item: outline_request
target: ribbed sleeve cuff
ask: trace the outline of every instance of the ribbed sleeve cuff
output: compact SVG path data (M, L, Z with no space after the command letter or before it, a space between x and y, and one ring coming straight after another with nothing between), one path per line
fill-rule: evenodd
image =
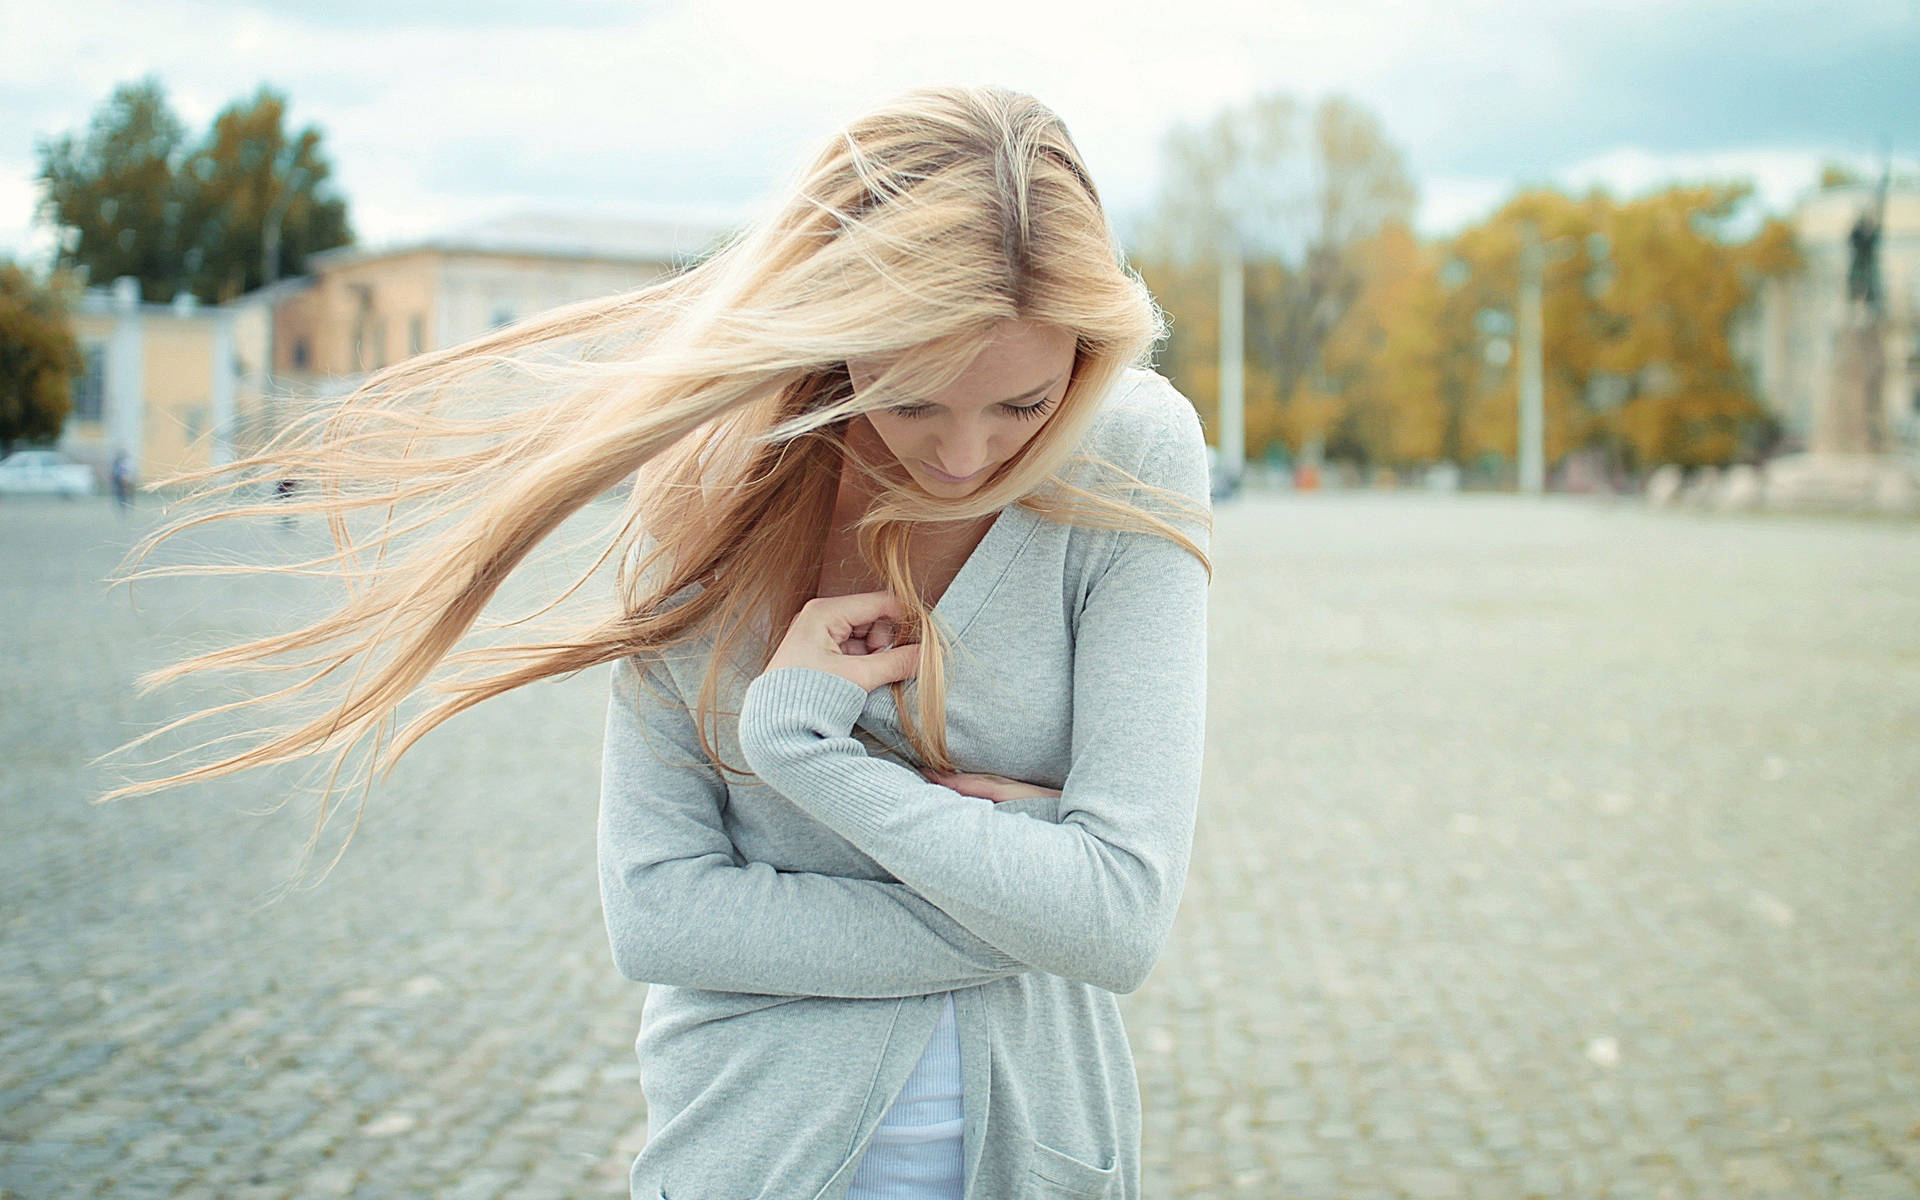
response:
M808 667L785 667L764 673L751 682L743 697L739 723L740 748L758 777L816 818L848 837L852 830L874 830L885 820L896 800L878 776L904 768L870 759L863 748L848 741L854 723L864 708L868 693L853 682L832 673Z
M740 721L743 742L750 734L762 744L777 750L782 741L808 730L820 736L837 737L848 735L865 706L869 694L857 684L841 676L813 667L782 667L759 675L749 686L743 699Z

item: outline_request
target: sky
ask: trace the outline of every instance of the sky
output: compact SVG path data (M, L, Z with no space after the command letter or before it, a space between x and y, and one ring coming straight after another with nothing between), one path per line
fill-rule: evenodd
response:
M1123 229L1153 205L1166 131L1277 90L1310 102L1336 92L1370 108L1405 155L1419 191L1416 225L1434 235L1472 224L1523 185L1604 186L1628 196L1676 181L1748 178L1769 211L1788 211L1828 159L1876 170L1883 152L1907 168L1920 163L1920 0L1530 0L1320 0L973 0L965 5L828 6L797 2L632 3L609 0L328 0L175 3L161 0L0 1L0 254L44 257L52 234L34 223L38 139L83 128L117 84L154 74L196 135L220 108L268 82L289 96L291 125L320 127L362 243L393 244L513 212L707 215L723 220L754 212L841 122L904 88L936 82L999 83L1035 94L1065 120Z

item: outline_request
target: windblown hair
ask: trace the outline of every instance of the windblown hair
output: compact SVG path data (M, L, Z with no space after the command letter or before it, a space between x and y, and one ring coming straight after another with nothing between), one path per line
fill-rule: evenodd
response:
M1101 398L1131 365L1145 365L1166 329L1163 315L1125 259L1080 155L1059 118L1031 96L988 86L913 90L851 121L792 179L770 211L685 272L635 291L563 307L448 349L418 355L373 374L339 404L306 413L252 456L170 479L208 498L298 477L306 494L223 506L165 524L128 552L140 562L160 541L212 519L322 514L335 551L313 560L267 567L198 565L121 575L270 570L322 575L345 585L337 608L300 628L197 655L142 676L142 693L193 672L232 668L294 674L287 687L182 717L127 743L125 750L185 723L278 700L327 698L317 715L272 729L214 762L106 792L105 801L337 751L320 803L316 834L343 766L364 742L367 786L429 730L471 706L525 684L711 637L711 664L695 705L702 749L725 772L717 748L719 670L738 653L761 668L814 588L843 469L864 473L878 496L857 525L858 551L907 611L895 640L922 642L917 680L892 685L911 750L925 765L951 771L944 730L948 639L914 585L906 552L915 523L972 520L1017 503L1048 519L1170 537L1207 564L1206 552L1175 525L1132 502L1145 495L1203 522L1206 510L1079 451ZM1076 335L1075 360L1064 398L1024 449L963 500L931 496L897 462L868 460L844 435L854 415L910 401L957 379L999 321L1050 323ZM455 648L466 637L508 628L479 618L513 571L572 514L632 478L632 490L599 558L538 616L616 560L617 611L584 627L539 641ZM400 705L423 687L446 696L394 731ZM847 360L876 361L885 370L855 391ZM1112 481L1072 482L1088 465ZM538 399L515 407L516 380Z

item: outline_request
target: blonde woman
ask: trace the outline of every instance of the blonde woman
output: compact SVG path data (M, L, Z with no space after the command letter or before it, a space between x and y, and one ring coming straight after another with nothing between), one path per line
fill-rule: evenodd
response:
M597 863L612 962L647 989L637 1043L649 1138L630 1168L635 1200L1140 1197L1140 1091L1115 995L1141 987L1167 938L1187 872L1202 760L1210 508L1203 433L1192 405L1146 364L1163 318L1120 252L1092 181L1061 120L1030 96L991 87L912 91L850 122L795 176L771 213L685 274L632 294L573 308L385 371L310 432L250 460L263 478L293 462L319 486L296 505L329 515L352 588L338 611L303 631L187 661L159 677L333 644L300 664L327 672L362 657L337 704L246 751L135 791L318 752L343 734L374 739L376 769L450 715L516 685L611 662ZM620 555L617 611L563 638L457 650L495 591L561 521L631 474L635 484L607 553ZM449 416L445 396L498 388L501 367L535 374L547 397L526 412ZM450 697L388 738L396 707L440 666L504 665L435 681ZM352 509L385 513L378 531L354 533Z

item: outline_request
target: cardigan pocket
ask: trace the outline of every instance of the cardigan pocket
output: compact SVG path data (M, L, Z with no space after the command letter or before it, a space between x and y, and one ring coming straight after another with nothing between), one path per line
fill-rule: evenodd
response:
M1032 1139L1029 1170L1018 1196L1023 1200L1046 1200L1069 1197L1102 1200L1111 1195L1110 1188L1118 1173L1117 1159L1110 1159L1107 1167L1097 1167Z

